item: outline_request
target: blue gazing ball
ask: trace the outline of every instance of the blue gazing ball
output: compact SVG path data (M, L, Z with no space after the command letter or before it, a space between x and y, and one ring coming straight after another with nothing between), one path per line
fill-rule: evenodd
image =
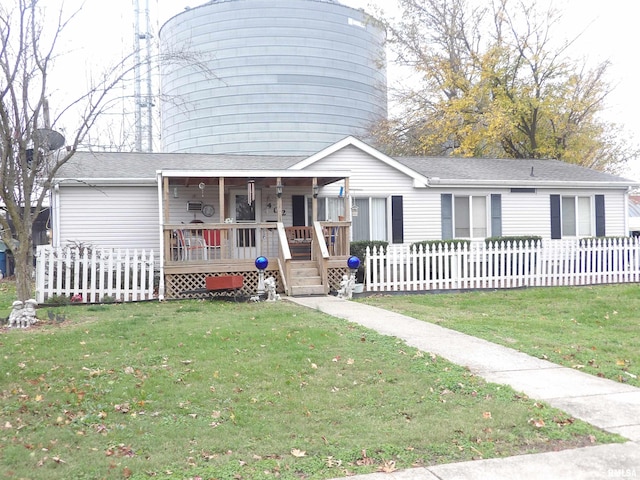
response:
M268 260L265 256L260 256L256 258L255 263L256 268L260 270L264 270L267 268L268 264Z
M360 259L356 256L352 256L348 258L347 264L349 269L356 270L360 265Z

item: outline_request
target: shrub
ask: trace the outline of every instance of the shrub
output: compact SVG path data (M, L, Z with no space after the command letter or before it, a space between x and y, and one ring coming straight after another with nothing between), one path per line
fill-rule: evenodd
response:
M541 236L531 235L525 235L521 236L507 236L487 237L485 240L485 244L488 246L492 244L501 243L506 243L511 246L519 244L529 246L534 246L543 239Z
M411 246L415 248L420 246L424 246L425 250L430 252L437 249L439 247L440 252L445 245L450 245L452 250L454 251L461 247L462 245L469 246L471 242L470 240L462 239L448 239L446 240L426 240L412 243Z
M356 273L356 281L359 283L363 283L365 274L365 262L366 250L368 246L371 249L383 247L386 249L388 245L388 241L355 241L350 243L350 255L356 256L361 260L361 264Z
M68 305L71 303L71 299L68 297L64 295L54 295L48 298L46 303L50 305L56 305L61 306Z

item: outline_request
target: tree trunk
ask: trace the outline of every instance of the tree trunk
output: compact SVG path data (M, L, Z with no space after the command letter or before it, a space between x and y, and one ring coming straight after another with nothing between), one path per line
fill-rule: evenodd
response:
M33 298L33 256L31 248L31 238L29 237L29 242L21 242L19 246L14 252L16 287L16 293L19 300L24 302L28 299Z

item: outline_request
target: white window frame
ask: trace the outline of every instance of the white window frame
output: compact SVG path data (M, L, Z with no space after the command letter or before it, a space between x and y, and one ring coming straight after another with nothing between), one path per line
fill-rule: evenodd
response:
M573 238L587 237L595 235L595 201L593 196L589 195L561 195L561 204L560 208L561 222L561 234L562 238L568 237ZM565 201L573 200L573 234L567 232L568 228L566 223L567 219L565 213ZM585 199L588 203L588 225L586 229L580 224L586 220L582 217L585 207Z
M491 199L490 195L474 195L470 194L462 195L455 195L454 193L452 200L452 218L453 238L483 239L490 236L490 221ZM461 236L457 234L458 228L459 228L456 223L457 219L456 210L456 201L463 198L468 198L468 220L469 236ZM484 226L483 224L484 235L475 235L474 232L475 227L473 223L474 219L474 198L484 198Z
M357 202L367 201L369 213L367 238L362 241L390 241L391 235L391 196L370 196L362 197L353 197L354 204ZM379 235L374 235L374 222L370 221L376 212L376 218L379 219L379 210L384 212L383 226L377 229L378 233L383 232L383 238L375 238ZM352 217L351 240L355 240L354 234L356 230L353 225L362 214L362 212L358 212L358 217ZM380 201L384 202L383 208L374 212L374 201Z

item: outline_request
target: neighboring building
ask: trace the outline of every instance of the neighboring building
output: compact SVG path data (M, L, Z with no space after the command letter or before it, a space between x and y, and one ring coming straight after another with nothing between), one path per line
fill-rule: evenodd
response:
M171 231L196 228L186 224L198 220L198 234L206 230L228 230L226 261L242 256L251 270L254 257L267 252L271 257L283 255L277 246L283 238L266 240L276 227L313 226L316 218L324 228L339 229L345 244L352 240L383 240L392 243L409 243L431 239L467 238L478 239L495 236L538 235L547 239L600 236L625 236L628 232L628 195L635 181L557 161L462 158L391 158L351 136L309 157L143 153L100 153L78 152L59 172L52 198L53 245L78 244L112 247L149 249L163 253L165 263L177 260L170 257ZM349 252L344 247L337 256L342 260Z

